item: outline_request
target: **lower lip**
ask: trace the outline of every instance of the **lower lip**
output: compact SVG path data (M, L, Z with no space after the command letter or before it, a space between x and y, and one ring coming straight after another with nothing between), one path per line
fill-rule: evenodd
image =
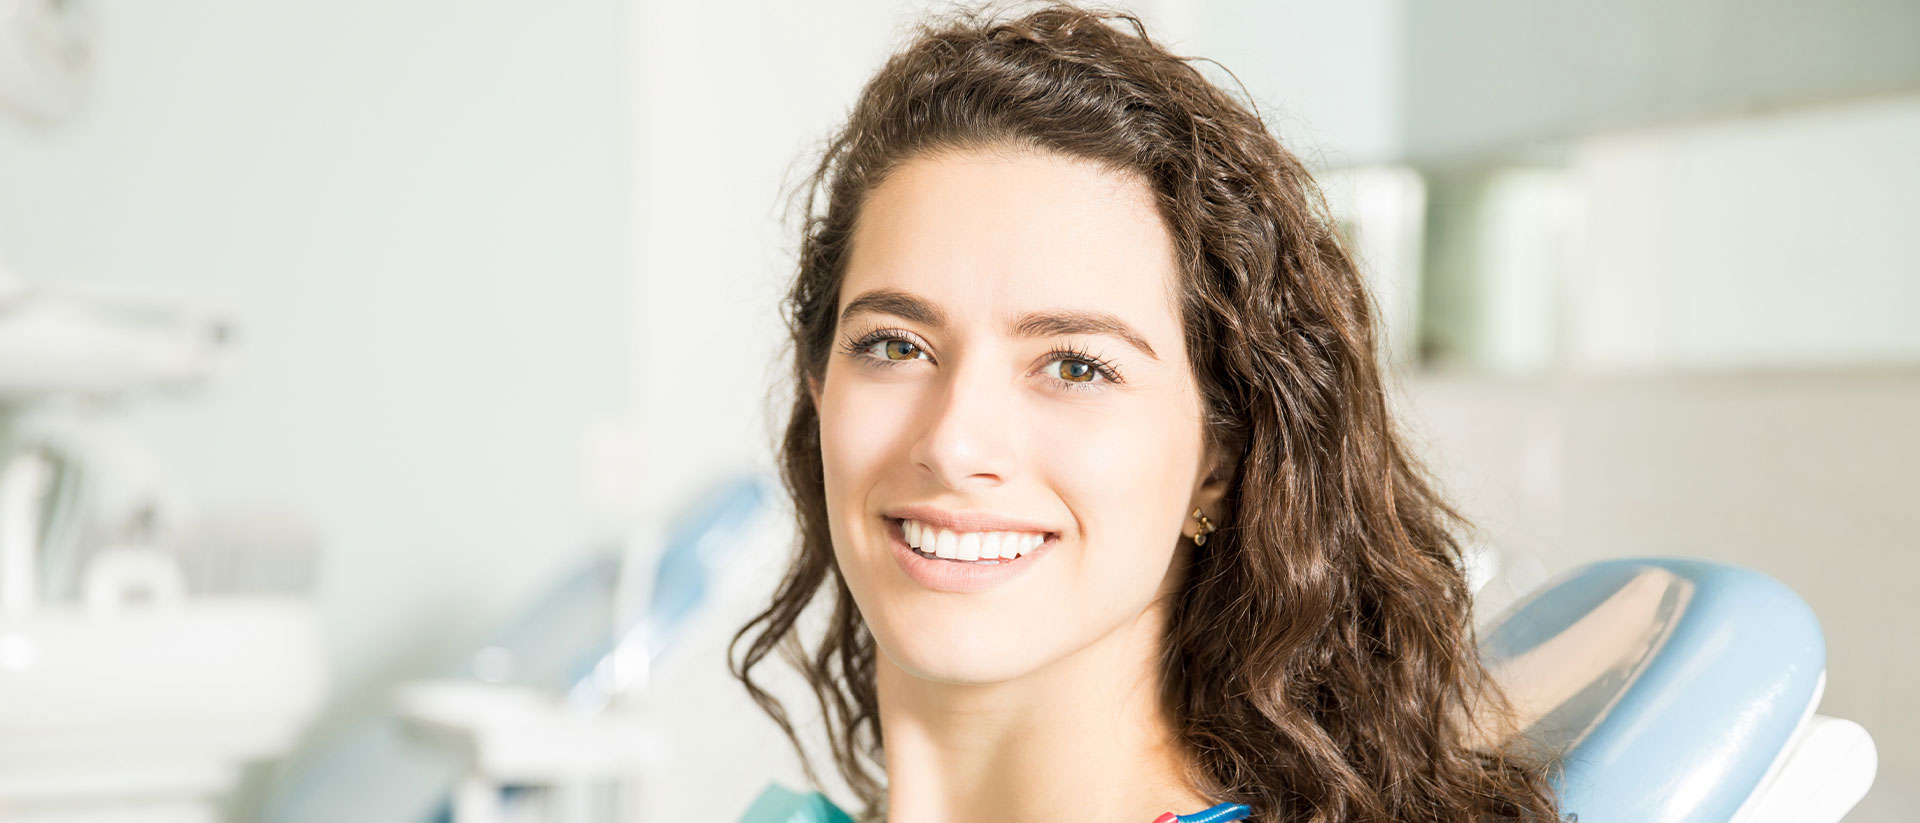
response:
M997 587L1024 573L1057 542L1057 536L1051 535L1033 551L1011 560L1002 560L995 565L924 557L907 545L900 520L887 518L888 532L895 559L906 575L925 588L952 593L976 593Z

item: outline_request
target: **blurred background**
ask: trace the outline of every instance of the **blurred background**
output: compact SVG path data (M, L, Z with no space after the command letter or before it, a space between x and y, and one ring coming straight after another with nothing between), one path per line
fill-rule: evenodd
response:
M724 669L724 644L772 587L791 531L769 468L785 390L777 306L794 258L785 196L871 73L931 5L907 2L316 2L0 0L0 819L170 821L735 820L769 779L801 786L797 759ZM1821 712L1858 721L1879 742L1879 778L1848 821L1904 821L1920 801L1920 669L1909 634L1920 613L1920 172L1920 2L1391 0L1160 0L1123 5L1222 84L1240 84L1289 148L1309 161L1374 281L1403 423L1502 564L1480 594L1486 612L1570 566L1608 557L1665 553L1740 563L1788 583L1812 606L1826 633L1829 682ZM766 667L807 734L819 732L800 689Z

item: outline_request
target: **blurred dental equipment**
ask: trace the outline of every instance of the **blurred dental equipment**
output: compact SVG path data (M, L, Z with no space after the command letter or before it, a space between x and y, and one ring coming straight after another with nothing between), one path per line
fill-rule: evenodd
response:
M109 400L160 389L198 387L232 369L237 362L236 333L229 311L211 303L125 287L71 287L58 290L37 286L16 275L0 260L0 402L22 404L48 400Z
M788 544L792 530L768 478L747 475L711 490L661 529L658 537L599 554L435 678L398 687L390 711L363 719L320 743L276 784L262 818L284 823L353 820L387 823L626 820L643 771L671 754L674 745L636 717L650 687L672 674L675 649L732 629L704 619L746 591L752 573Z
M282 505L210 506L186 495L124 413L144 393L202 385L233 362L232 321L219 309L152 295L39 288L0 267L0 776L0 818L9 821L214 821L245 765L286 751L319 707L326 680L320 629L311 599L319 543L305 517Z
M0 106L31 122L51 126L75 118L83 106L92 74L95 25L87 3L80 0L0 0Z

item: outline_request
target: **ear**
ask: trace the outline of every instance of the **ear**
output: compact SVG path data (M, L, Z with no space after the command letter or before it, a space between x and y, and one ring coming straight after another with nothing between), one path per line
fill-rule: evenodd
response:
M805 378L806 387L813 405L816 410L820 408L820 385L818 380L811 376Z
M1203 459L1201 476L1196 486L1193 497L1193 504L1214 519L1220 519L1219 501L1223 498L1237 467L1217 454L1215 450L1210 444Z

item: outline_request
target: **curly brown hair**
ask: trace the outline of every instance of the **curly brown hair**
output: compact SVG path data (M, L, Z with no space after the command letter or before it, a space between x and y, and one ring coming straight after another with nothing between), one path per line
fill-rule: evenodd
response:
M1191 367L1205 398L1208 444L1234 463L1217 531L1190 560L1163 642L1164 699L1190 760L1192 785L1209 797L1251 805L1259 821L1367 821L1558 820L1546 763L1497 743L1506 704L1478 658L1457 534L1468 526L1404 447L1387 408L1369 296L1306 168L1271 135L1256 113L1154 42L1134 16L1052 4L1008 21L968 12L928 24L871 79L806 181L798 271L783 308L791 337L795 393L782 447L781 471L798 516L798 550L769 607L741 628L728 649L732 672L806 757L785 708L752 678L753 668L776 649L803 674L820 702L837 767L872 819L885 814L874 641L834 560L825 497L818 411L804 386L821 378L832 346L840 287L862 201L894 168L930 152L1009 145L1050 151L1138 174L1150 185L1179 255L1181 315ZM797 627L802 613L829 586L832 600L824 636L809 650Z

